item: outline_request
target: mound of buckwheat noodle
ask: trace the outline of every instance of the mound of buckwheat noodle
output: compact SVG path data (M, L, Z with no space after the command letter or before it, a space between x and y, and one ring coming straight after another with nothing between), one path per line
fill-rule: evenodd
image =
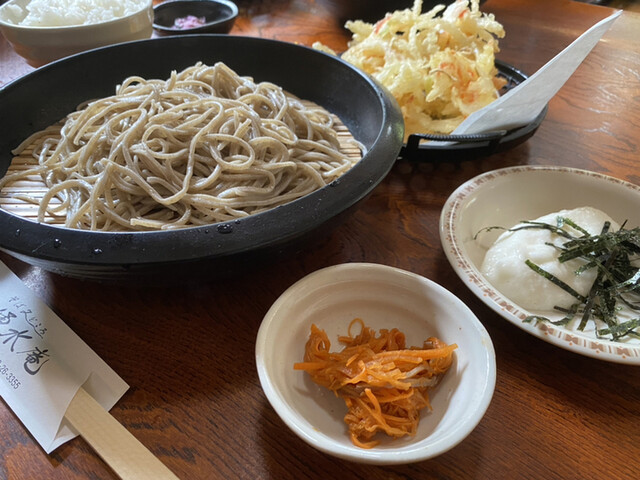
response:
M58 218L54 223L70 228L103 231L127 231L171 229L210 224L244 217L276 207L313 192L339 177L352 167L361 157L343 153L334 127L335 118L323 108L298 99L272 83L255 83L251 78L240 76L223 63L209 66L199 63L179 73L173 72L168 80L149 80L130 76L116 90L115 95L83 104L59 124L32 135L13 151L14 155L33 148L33 166L0 179L0 188L35 174L40 175L48 189L40 200L23 194L20 199L39 204L37 222Z

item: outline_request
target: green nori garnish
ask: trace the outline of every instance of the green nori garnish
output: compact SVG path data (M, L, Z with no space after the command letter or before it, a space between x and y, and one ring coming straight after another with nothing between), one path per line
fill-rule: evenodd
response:
M619 324L617 324L608 328L599 330L598 333L600 336L611 335L614 339L618 339L628 335L636 338L640 338L640 334L634 330L640 326L640 318L638 318Z
M640 226L629 230L625 229L626 221L617 231L610 231L610 222L605 222L599 235L591 235L569 218L558 216L556 225L533 221L525 221L507 231L515 231L525 229L546 229L568 240L560 246L547 243L559 250L558 261L562 263L574 259L582 259L585 263L574 273L578 275L591 269L597 269L597 275L587 296L581 295L568 285L530 260L526 260L526 264L533 270L558 286L576 298L576 302L568 307L555 306L554 309L565 314L561 320L553 321L543 316L535 315L528 316L523 322L546 322L559 326L565 326L577 316L581 315L578 331L583 331L590 320L596 324L596 337L616 341L630 337L640 338L640 317L622 323L618 321L617 314L620 309L618 302L635 311L640 311L640 269L632 264L632 257L640 255ZM607 327L599 329L595 319L602 321ZM569 226L579 234L572 234L565 226ZM490 230L501 227L490 227L482 231Z

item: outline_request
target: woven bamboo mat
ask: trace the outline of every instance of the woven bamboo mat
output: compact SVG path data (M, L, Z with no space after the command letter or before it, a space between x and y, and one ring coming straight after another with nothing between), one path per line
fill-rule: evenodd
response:
M0 190L0 207L6 211L15 215L36 221L37 218L39 205L35 203L28 202L19 198L15 198L16 195L27 196L31 197L35 200L40 201L44 196L48 189L44 182L39 174L32 174L22 179L11 183ZM6 175L24 171L34 166L33 148L28 148L19 155L13 158ZM60 201L55 198L49 203L52 205L59 205ZM49 215L46 221L56 223L56 220Z

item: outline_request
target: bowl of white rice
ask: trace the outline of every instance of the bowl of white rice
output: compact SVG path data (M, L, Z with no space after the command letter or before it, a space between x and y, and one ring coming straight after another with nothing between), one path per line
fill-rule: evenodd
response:
M152 34L153 12L152 0L11 0L0 7L0 30L5 37L19 55L25 58L30 65L38 67L58 59L95 48L124 42L149 38Z

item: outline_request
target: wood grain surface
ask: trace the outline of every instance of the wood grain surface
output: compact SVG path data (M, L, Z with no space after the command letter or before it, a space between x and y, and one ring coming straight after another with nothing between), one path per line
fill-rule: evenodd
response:
M383 183L347 220L306 252L231 280L160 288L124 288L74 280L50 274L0 253L0 258L132 387L110 412L181 479L388 479L635 479L640 473L640 368L603 362L566 351L533 337L499 317L470 292L448 264L440 244L438 222L443 203L460 184L481 173L513 165L564 165L597 171L640 184L640 14L625 11L550 104L548 115L535 136L513 150L482 159L439 165L398 162ZM435 459L411 465L382 467L362 465L335 459L319 452L299 440L276 415L261 391L254 362L255 337L264 314L284 290L303 276L325 266L356 261L379 262L425 275L453 292L473 310L491 334L496 350L498 371L495 394L483 420L461 444ZM531 74L594 23L610 14L612 9L566 0L488 0L483 8L504 24L507 34L498 57ZM81 438L71 441L46 456L5 403L0 402L0 478L10 480L112 479L117 478ZM318 40L341 51L349 38L327 2L320 0L239 0L241 16L230 34L260 36L308 45ZM15 55L4 39L0 39L0 85L31 71L31 67Z

